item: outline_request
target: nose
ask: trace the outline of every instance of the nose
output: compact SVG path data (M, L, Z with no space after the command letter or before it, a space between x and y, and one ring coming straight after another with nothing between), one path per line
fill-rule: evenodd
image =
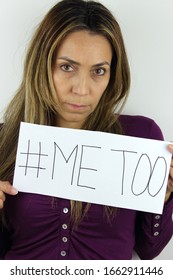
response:
M75 78L75 79L72 90L75 94L83 96L84 95L88 95L90 90L89 91L90 85L90 80L87 74L82 73L80 74L76 77Z

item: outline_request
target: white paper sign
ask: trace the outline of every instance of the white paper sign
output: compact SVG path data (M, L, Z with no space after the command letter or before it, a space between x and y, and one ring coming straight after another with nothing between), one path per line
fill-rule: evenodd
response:
M124 208L133 209L154 213L162 213L165 194L169 172L171 158L171 154L167 151L167 146L168 142L124 136L107 133L54 127L21 123L14 178L13 184L19 191L32 193L36 193L69 199L94 203Z

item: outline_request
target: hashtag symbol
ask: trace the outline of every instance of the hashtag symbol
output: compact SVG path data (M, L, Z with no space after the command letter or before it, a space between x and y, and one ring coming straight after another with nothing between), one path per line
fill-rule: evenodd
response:
M25 165L19 165L19 167L24 168L25 172L24 173L26 177L28 169L36 169L36 175L38 179L39 175L40 170L44 170L47 169L40 166L41 162L41 157L45 157L49 155L41 153L41 142L39 142L38 153L36 153L30 152L30 140L28 140L27 152L22 152L19 154L26 155L26 160ZM31 156L34 160L35 160L33 165L29 164Z

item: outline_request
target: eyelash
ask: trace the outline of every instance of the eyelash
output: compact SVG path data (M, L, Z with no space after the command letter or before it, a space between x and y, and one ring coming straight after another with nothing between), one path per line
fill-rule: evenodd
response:
M105 72L106 74L106 69L104 68L98 68L93 70L90 72L94 75L99 76L104 76ZM64 64L59 67L63 70L62 71L69 73L67 72L72 72L74 70L74 66L73 68L70 64ZM101 70L101 74L99 73Z
M106 73L106 69L104 68L97 68L99 69L95 69L94 72L97 76L102 76ZM101 74L97 73L99 72L102 71L102 73Z
M69 64L64 64L59 67L65 72L69 72L73 71L73 67ZM68 68L69 69L70 67L70 70L65 69Z

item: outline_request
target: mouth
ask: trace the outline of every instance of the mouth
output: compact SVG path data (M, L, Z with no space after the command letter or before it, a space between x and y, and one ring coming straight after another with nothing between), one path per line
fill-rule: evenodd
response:
M87 105L75 103L66 103L67 106L72 109L77 110L83 110L87 108L89 106Z

